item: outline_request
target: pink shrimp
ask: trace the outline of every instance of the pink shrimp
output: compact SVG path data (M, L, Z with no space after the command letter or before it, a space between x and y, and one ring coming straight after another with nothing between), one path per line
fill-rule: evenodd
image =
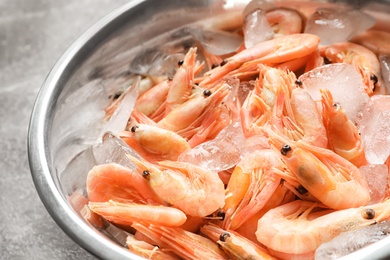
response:
M327 89L321 90L322 100L324 125L327 130L326 132L328 137L329 148L358 167L365 165L367 163L363 146L356 125L352 121L348 119L345 110L338 104L334 102L331 92Z
M134 223L133 228L142 233L150 239L162 249L171 251L183 259L187 259L192 260L201 259L226 260L226 255L218 246L218 245L209 239L202 236L184 230L179 228L159 226L155 225L147 225L140 223Z
M159 162L157 166L145 161L140 161L129 155L129 157L137 166L140 171L148 181L151 188L166 202L178 208L187 214L193 216L204 217L212 213L220 208L224 205L225 194L223 182L219 178L217 173L207 170L189 163L182 162L166 161Z
M166 105L165 114L167 114L173 109L183 103L190 98L192 90L193 84L195 66L196 60L196 56L197 48L190 48L185 57L182 63L176 72L171 82L169 90L166 99Z
M127 144L141 154L146 159L150 161L172 160L176 160L181 153L190 149L190 146L186 140L178 134L172 131L160 128L156 126L144 124L137 124L132 126L130 131L124 131L119 135Z
M347 63L353 65L357 71L361 74L363 81L366 87L365 90L367 94L372 95L375 93L385 93L385 88L383 83L382 78L379 61L377 57L373 52L366 48L360 45L349 42L344 42L340 43L336 43L332 45L321 48L321 55L325 57L330 61L336 63Z
M294 140L302 140L310 144L320 147L326 148L328 143L326 135L326 130L323 124L322 115L318 109L316 104L306 89L296 88L291 93L291 99L290 104L292 113L288 113L288 116L283 118L285 128L284 133Z
M227 187L227 196L224 207L225 215L223 226L228 229L235 230L247 220L259 211L267 202L274 193L278 187L281 179L278 175L274 174L274 170L277 169L282 170L283 165L279 159L279 155L271 149L265 149L263 150L258 150L244 157L236 166L232 174Z
M330 150L310 145L302 141L295 142L279 135L269 129L265 129L274 148L282 154L281 158L288 168L288 172L286 172L286 178L293 178L304 187L307 191L324 204L329 207L335 209L342 209L366 205L370 200L368 185L366 180L357 167L342 157Z
M182 136L189 139L195 134L194 130L201 125L203 120L206 115L205 111L209 111L206 109L209 107L216 108L224 99L229 93L230 86L224 83L216 86L215 90L207 90L199 88L195 89L193 94L189 100L179 106L175 108L169 113L161 120L157 124L159 127L179 133Z
M111 200L107 202L92 202L90 201L88 205L91 210L96 213L103 217L109 221L114 223L126 226L131 226L135 222L141 222L159 225L170 226L179 226L185 223L186 219L186 215L183 212L176 208L159 205L149 205L134 203L126 203L116 202Z
M389 201L372 205L346 209L337 211L326 209L322 206L312 202L297 200L269 210L262 218L259 219L256 234L258 241L267 247L271 253L284 258L302 257L304 256L313 258L314 252L321 244L330 240L342 232L355 229L373 224L390 218L390 207Z
M223 66L215 68L208 73L204 79L200 82L199 86L205 86L217 81L230 72L238 68L246 62L255 63L276 64L285 62L297 58L306 56L316 50L319 42L319 37L311 34L293 34L274 38L274 39L262 42L248 49L246 49L226 59Z
M257 244L247 239L239 234L231 230L227 231L215 225L211 224L207 224L201 228L201 232L214 241L224 250L231 259L237 259L241 260L248 259L264 259L262 260L271 259L277 259L270 255L268 251Z
M105 202L112 200L125 203L128 202L135 202L144 204L161 205L166 205L155 193L150 187L145 179L139 174L126 167L113 163L94 166L88 173L86 184L86 188L89 200L93 202Z
M167 80L164 80L147 91L137 99L134 109L140 112L141 112L147 116L152 116L164 103L168 94L171 82Z

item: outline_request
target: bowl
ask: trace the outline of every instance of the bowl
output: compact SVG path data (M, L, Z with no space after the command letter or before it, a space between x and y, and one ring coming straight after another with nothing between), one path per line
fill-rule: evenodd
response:
M125 250L120 231L112 227L98 228L81 218L80 210L85 203L81 198L85 195L85 183L87 172L95 164L90 148L98 139L101 132L97 131L101 114L95 115L91 111L103 111L105 104L99 97L104 93L97 91L86 94L84 99L80 92L81 87L90 84L101 85L118 78L127 78L130 61L149 53L146 49L148 40L180 26L217 14L225 8L234 8L247 3L249 1L175 0L156 1L150 0L133 0L108 14L78 38L60 58L48 75L39 92L32 113L28 136L28 152L31 171L35 185L40 197L49 213L66 234L82 247L97 257L105 259L143 259ZM390 32L390 2L350 1L354 4L358 4L378 20L377 27ZM390 257L390 237L349 255L345 259L381 258ZM308 4L314 7L322 1L281 1L289 5ZM334 4L335 0L328 3ZM77 194L82 194L78 199Z

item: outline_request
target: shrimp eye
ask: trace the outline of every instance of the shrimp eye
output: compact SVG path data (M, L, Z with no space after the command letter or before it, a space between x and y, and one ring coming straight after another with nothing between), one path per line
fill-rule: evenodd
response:
M229 60L225 59L220 63L220 66L224 66L228 61Z
M376 75L372 74L370 77L370 80L372 80L374 84L374 85L378 83L378 77Z
M299 194L303 195L307 193L308 191L306 188L301 185L300 185L296 188L295 188Z
M363 214L363 217L366 219L373 219L375 216L375 211L373 209L369 208L365 209L365 210Z
M178 63L179 67L180 66L184 64L184 60L179 60Z
M210 90L206 89L205 91L204 89L203 95L206 97L210 96L212 94Z
M219 212L218 210L217 217L221 218L221 220L224 220L225 216L225 212L222 210L220 210Z
M135 125L131 127L131 132L135 133L135 132L138 127L139 126L135 126Z
M286 145L283 145L280 151L282 155L287 155L288 152L291 151L291 146L288 145L288 144L284 144Z
M222 233L220 236L219 240L223 242L226 242L227 240L230 236L230 234L225 232L226 233Z
M332 106L336 109L337 109L341 106L339 102L335 102Z
M295 81L295 84L300 87L303 85L302 81L298 79Z
M149 180L150 178L150 174L149 170L145 170L142 172L142 176L146 179Z
M217 63L213 63L211 67L211 69L213 69L219 66Z

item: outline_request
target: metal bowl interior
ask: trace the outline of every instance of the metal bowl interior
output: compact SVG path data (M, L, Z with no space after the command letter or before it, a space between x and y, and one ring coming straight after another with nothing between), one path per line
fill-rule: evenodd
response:
M175 0L158 1L148 0L133 0L107 15L82 35L60 58L47 77L36 100L29 127L28 148L30 167L35 185L43 203L55 221L75 242L96 256L105 259L142 259L127 250L103 230L95 228L81 217L78 208L69 200L69 196L77 192L85 195L85 183L87 172L94 164L93 157L89 157L88 149L100 137L94 129L99 123L91 119L87 109L64 113L67 109L72 107L75 91L91 81L112 78L127 72L129 62L146 41L171 29L217 14L229 5L233 6L242 6L249 1ZM378 19L377 27L390 32L390 4L383 2L366 2L363 7L368 12ZM390 237L346 257L346 259L383 258L390 255ZM288 5L311 5L316 6L325 1L280 1ZM88 105L92 101L86 96L85 101Z

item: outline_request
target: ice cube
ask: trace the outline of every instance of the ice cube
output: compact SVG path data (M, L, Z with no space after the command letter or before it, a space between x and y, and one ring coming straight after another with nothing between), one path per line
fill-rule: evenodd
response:
M352 37L372 27L376 22L374 18L367 14L357 9L354 9L338 7L333 8L327 7L329 8L320 8L309 17L305 29L305 33L310 33L318 35L321 40L320 45L330 45L337 42L343 42L348 40Z
M376 165L366 165L359 168L360 172L364 175L368 183L371 199L370 204L372 204L382 202L386 195L386 191L388 180L388 166L384 164L378 164Z
M316 250L315 255L315 260L321 260L336 259L349 254L368 245L376 242L386 237L390 234L390 221L384 221L373 225L364 227L354 230L342 233L331 241L324 243Z
M54 152L55 158L61 158L61 160L57 160L56 165L57 172L62 172L71 160L78 154L91 145L97 142L101 136L101 132L103 128L104 110L109 103L109 99L101 79L96 79L82 86L67 96L59 97L64 100L59 102L61 105L54 117L53 122L53 129L57 129L53 134L53 147L58 147Z
M238 163L240 159L240 154L244 147L245 141L240 121L236 121L225 128L212 140L203 143L183 153L179 156L178 161L187 162L218 172L229 169Z
M139 77L126 91L123 98L113 113L109 120L105 125L103 132L111 132L117 134L125 129L129 119L134 107L136 101L138 97L140 81Z
M386 161L390 154L390 96L384 95L377 95L370 98L370 100L364 108L361 118L358 122L358 127L365 150L367 161L371 164L382 164Z
M272 39L274 36L274 32L266 17L265 13L266 12L260 9L257 9L247 15L244 22L243 28L244 40L246 48L250 48L261 42Z
M224 55L233 53L237 51L240 47L243 41L242 37L236 33L228 32L220 30L208 30L200 28L194 28L190 31L193 35L205 49L207 52L217 55Z
M368 101L370 99L364 89L365 86L361 76L352 65L339 63L340 64L331 64L322 66L305 73L300 76L299 79L302 83L302 87L306 89L314 100L318 104L318 108L322 111L320 89L329 89L332 94L334 101L339 103L344 108L349 119L356 122L359 115Z
M388 54L382 54L380 55L379 56L379 60L380 62L382 75L384 86L386 90L386 94L390 94L390 55Z
M129 168L135 171L137 170L133 162L129 159L127 155L129 154L133 156L138 159L140 159L140 156L120 138L111 133L106 133L103 137L102 143L95 144L92 149L93 155L97 164L116 163Z
M274 2L274 0L253 0L249 2L244 9L243 14L244 18L245 17L249 14L254 12L256 10L262 10L265 12L271 9L277 8Z

